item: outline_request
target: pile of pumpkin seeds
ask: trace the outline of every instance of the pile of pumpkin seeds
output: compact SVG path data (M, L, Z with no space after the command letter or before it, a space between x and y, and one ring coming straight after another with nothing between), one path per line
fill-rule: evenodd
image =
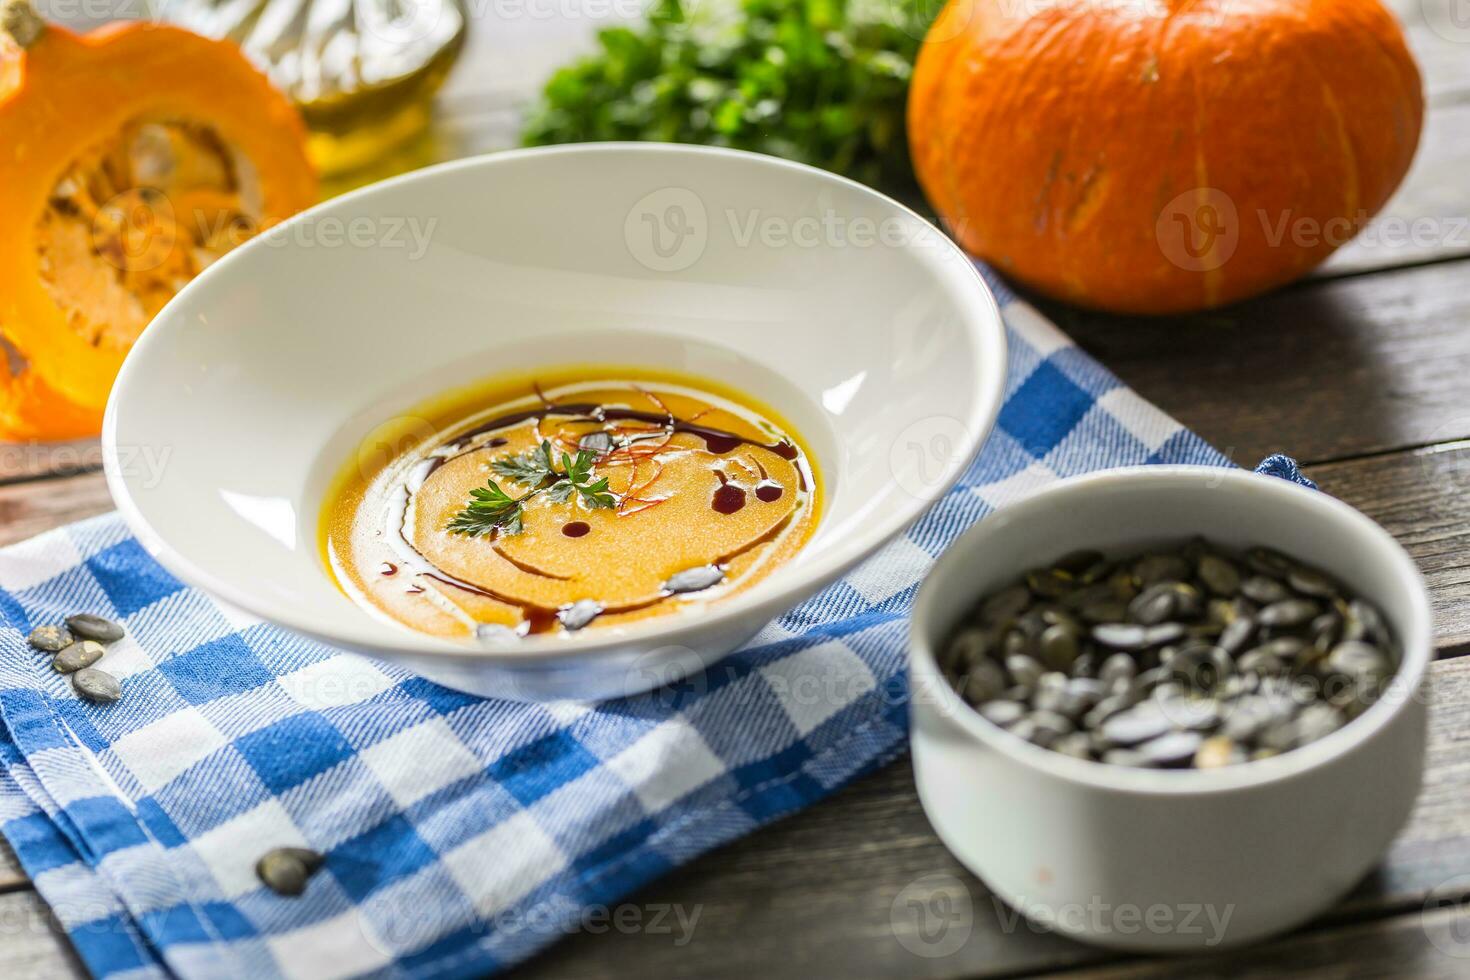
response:
M940 665L960 696L988 720L1025 740L1074 757L1128 766L1170 768L1213 768L1269 757L1320 739L1350 721L1377 699L1397 669L1398 657L1385 619L1373 605L1349 594L1330 575L1261 546L1240 555L1197 538L1181 546L1113 560L1093 550L1073 553L980 600L942 652Z
M120 624L96 615L80 613L67 618L64 625L44 625L36 627L29 635L28 642L35 649L53 655L52 666L57 672L68 675L79 696L95 703L109 703L119 701L122 689L116 678L93 665L104 657L106 644L122 639L124 631Z

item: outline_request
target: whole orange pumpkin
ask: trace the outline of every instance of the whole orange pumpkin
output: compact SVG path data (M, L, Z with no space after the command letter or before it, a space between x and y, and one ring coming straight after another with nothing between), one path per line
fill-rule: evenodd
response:
M1166 313L1209 308L1257 294L1301 276L1353 236L1387 201L1408 168L1419 140L1423 111L1422 80L1397 23L1377 0L949 0L927 35L913 77L908 109L910 145L918 178L930 201L963 247L1022 283L1070 303L1119 312Z

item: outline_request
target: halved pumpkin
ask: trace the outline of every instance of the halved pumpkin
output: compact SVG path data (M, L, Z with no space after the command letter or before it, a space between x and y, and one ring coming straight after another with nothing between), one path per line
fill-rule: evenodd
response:
M305 130L295 110L230 42L212 41L174 27L144 22L115 23L81 36L41 21L24 0L9 0L0 17L0 254L0 330L9 347L0 400L0 438L65 438L97 431L110 387L128 349L160 308L199 271L237 244L314 202L318 186L305 152Z

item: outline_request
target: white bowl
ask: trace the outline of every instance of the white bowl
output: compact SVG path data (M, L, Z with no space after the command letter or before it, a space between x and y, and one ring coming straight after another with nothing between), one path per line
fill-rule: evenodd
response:
M424 170L330 201L244 245L197 278L158 315L128 357L111 396L104 425L105 470L115 501L144 546L175 575L256 616L339 647L406 664L431 678L473 693L531 698L600 698L651 688L722 656L896 536L957 478L987 435L1002 400L1006 358L1003 326L993 299L964 255L930 225L890 199L832 174L758 155L685 146L594 144L503 153ZM749 591L699 613L662 618L638 627L527 639L514 646L477 646L423 636L371 617L337 590L318 552L318 515L331 480L378 428L438 393L498 374L569 362L631 364L708 376L774 407L804 436L825 478L825 509L815 536L798 557ZM930 455L921 480L912 469L911 443Z
M1363 515L1325 493L1244 471L1196 467L1148 466L1113 470L1063 481L986 518L959 539L935 566L916 599L912 625L912 752L918 792L927 815L947 847L1007 903L1067 934L1098 944L1134 950L1193 950L1244 943L1291 928L1331 906L1375 864L1408 815L1420 787L1427 718L1421 683L1431 657L1432 627L1428 597L1415 564L1389 534ZM1135 769L1075 759L1031 745L991 724L961 701L939 674L934 655L976 598L1077 547L1122 553L1199 534L1228 546L1268 545L1337 574L1350 590L1378 604L1401 645L1402 663L1391 689L1354 721L1321 740L1273 758L1212 771Z

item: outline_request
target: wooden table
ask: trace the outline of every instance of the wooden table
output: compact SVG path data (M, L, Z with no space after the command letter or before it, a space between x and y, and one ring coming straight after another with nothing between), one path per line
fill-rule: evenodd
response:
M1276 450L1294 453L1323 488L1385 524L1420 563L1432 590L1438 629L1428 770L1417 810L1381 865L1340 906L1294 934L1247 950L1187 961L1122 957L1072 942L1019 922L943 850L919 809L907 760L898 761L815 807L688 865L629 898L641 910L675 903L700 911L691 943L677 945L678 934L651 931L572 936L520 969L525 977L856 977L970 978L1065 973L1071 976L1470 976L1470 699L1470 462L1470 71L1470 24L1456 31L1446 0L1394 0L1426 75L1430 109L1424 141L1410 177L1387 211L1403 228L1347 246L1312 279L1238 308L1194 317L1148 321L1103 317L1047 306L1059 323L1123 380L1245 466ZM519 109L551 66L586 46L597 21L574 16L582 5L569 2L486 6L464 62L441 99L436 154L461 155L512 145ZM1 543L110 508L92 444L0 454L7 477L0 487ZM0 855L0 973L13 978L66 976L80 971L65 942L47 927L43 905L7 853ZM911 952L915 920L893 904L907 884L937 871L955 876L969 893L973 922L967 942L951 955L931 958Z

